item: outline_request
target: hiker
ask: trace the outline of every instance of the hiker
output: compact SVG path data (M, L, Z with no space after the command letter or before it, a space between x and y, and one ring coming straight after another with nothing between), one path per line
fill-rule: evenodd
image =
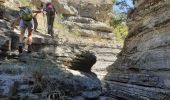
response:
M19 53L22 53L23 52L23 48L24 42L23 44L24 34L27 28L28 34L28 42L27 40L28 46L28 51L26 52L31 53L32 51L32 46L31 48L32 40L32 32L34 28L33 17L33 13L39 13L42 11L35 11L30 9L32 8L30 8L26 6L27 7L18 7L20 8L19 15L13 23L12 26L13 30L17 22L19 22L20 29L19 44L19 49L18 47Z
M44 5L44 7L42 2L41 7L43 7L43 12L44 10L46 12L47 20L47 25L48 35L49 33L52 37L53 39L54 37L54 33L53 26L55 17L55 13L56 11L54 5L50 2L48 2Z

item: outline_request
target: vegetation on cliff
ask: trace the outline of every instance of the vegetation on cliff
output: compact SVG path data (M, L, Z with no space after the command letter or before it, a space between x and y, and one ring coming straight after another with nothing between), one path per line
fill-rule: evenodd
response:
M127 15L128 13L133 7L131 3L132 3L132 0L113 0L114 5L113 6L113 12L114 14L110 22L110 25L114 28L114 32L116 37L116 41L122 45L123 45L125 39L128 33L128 28L126 24L127 19Z

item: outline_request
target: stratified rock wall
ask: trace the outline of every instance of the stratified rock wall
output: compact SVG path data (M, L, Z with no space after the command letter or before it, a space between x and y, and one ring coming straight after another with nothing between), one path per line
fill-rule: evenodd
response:
M113 30L108 24L112 16L112 8L113 4L112 0L52 0L52 2L54 5L58 14L62 14L63 16L62 24L64 24L64 26L67 26L69 30L73 32L73 33L76 32L80 33L81 36L91 37L95 37L99 36L103 38L107 38L115 40L114 39L114 35L112 32ZM34 5L37 5L37 7L40 7L40 1L45 2L45 1L47 2L49 0L32 0Z
M135 9L129 13L128 20L129 33L125 41L125 45L121 53L119 54L118 59L114 64L110 66L108 70L109 72L105 79L109 82L109 89L111 90L111 94L121 98L125 98L129 100L170 100L170 21L169 23L170 17L170 0L134 0Z

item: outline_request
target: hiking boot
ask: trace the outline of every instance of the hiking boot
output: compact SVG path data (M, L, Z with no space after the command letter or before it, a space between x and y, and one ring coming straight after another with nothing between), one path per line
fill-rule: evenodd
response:
M54 39L54 35L52 33L51 35L52 39Z
M32 51L32 46L30 45L28 45L28 51L26 52L31 53Z
M19 54L23 52L23 47L21 46L20 45L18 49L19 53Z

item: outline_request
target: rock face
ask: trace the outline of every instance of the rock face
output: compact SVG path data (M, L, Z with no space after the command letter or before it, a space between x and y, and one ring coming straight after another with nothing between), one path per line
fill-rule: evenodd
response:
M0 40L1 38L0 49L1 50L0 57L0 99L4 100L8 99L17 100L21 100L25 99L32 100L45 100L49 99L58 100L64 100L69 99L73 100L78 97L85 99L85 98L90 99L94 99L99 97L102 91L101 89L101 85L100 81L94 73L90 72L92 66L95 62L95 56L93 57L91 53L81 53L81 49L75 49L78 51L72 52L75 46L63 46L66 48L65 51L60 51L61 46L59 46L56 36L54 40L48 35L40 33L34 33L33 38L33 44L32 44L34 53L30 54L25 53L18 55L17 49L18 47L19 33L16 29L14 32L10 31L9 23L4 20L0 20L2 26L0 29L1 33ZM77 67L82 67L85 69L77 71L68 69L65 63L71 62L68 60L61 61L60 58L64 59L64 58L68 59L69 57L75 56L77 63L77 65L74 59L72 61L74 61L74 67L79 68ZM92 63L87 64L89 56L92 60L91 61ZM86 64L86 65L81 66L80 64ZM11 53L4 53L8 51ZM79 61L77 59L80 57Z
M112 13L111 15L112 9L112 0L94 0L96 1L88 0L52 0L53 4L54 4L56 9L58 13L62 14L63 16L62 24L63 24L68 27L69 30L73 32L78 32L81 36L92 37L96 37L98 36L104 38L114 39L114 35L112 32L112 28L107 24L110 20ZM35 4L38 6L40 6L38 1L36 0L32 0L33 2L33 4ZM44 0L42 0L43 2ZM44 1L48 1L46 0Z
M107 22L110 20L111 14L110 14L112 10L112 1L110 0L104 1L100 0L96 1L86 0L87 1L81 0L65 0L67 1L63 4L59 3L63 1L64 0L59 0L58 3L56 1L56 6L57 4L65 6L66 4L70 9L74 9L70 14L63 11L60 12L63 14L64 18L62 23L67 26L72 32L76 32L80 33L81 36L91 37L95 37L99 36L105 38L114 39L114 36L112 32L112 28L108 25L104 23ZM64 8L59 8L59 10L62 9ZM71 13L74 12L74 14Z
M86 72L90 72L92 67L96 62L96 60L97 60L95 55L94 54L87 51L88 52L82 52L81 54L77 54L75 58L71 61L71 65L70 68L74 70L78 70Z
M24 54L20 56L19 60L17 59L8 59L8 61L1 61L0 72L0 99L4 100L9 99L19 100L22 99L22 100L26 98L29 100L45 100L49 99L60 100L65 99L63 100L69 99L73 100L74 97L75 99L78 95L79 96L84 99L87 98L98 98L101 93L101 85L100 81L96 78L96 76L90 73L86 73L72 70L59 66L58 65L60 64L54 63L55 61L41 53L33 53L31 54Z
M93 51L97 58L97 61L92 68L92 71L96 73L99 79L104 80L102 79L106 76L104 75L107 75L107 67L113 64L117 58L116 55L121 51L115 47L94 47L90 50Z
M83 1L85 0L68 0L68 6L73 6L78 11L78 15L80 15L80 16L94 19L98 21L102 21L104 22L110 18L112 16L109 16L109 12L110 14L112 10L112 4L113 6L112 0L104 0L106 1L100 0L95 0L93 1L89 0Z
M109 73L105 78L108 82L109 86L108 86L111 91L111 95L114 95L120 98L130 100L170 100L170 76L169 72L170 66L170 54L169 49L170 49L169 45L170 43L169 39L170 35L169 23L170 7L169 8L170 2L168 1L164 0L135 0L135 9L129 13L128 20L129 33L125 41L125 45L123 49L119 55L117 61L112 65L108 69Z
M4 53L8 52L10 49L11 44L11 40L8 36L11 34L9 33L13 33L8 29L10 29L9 24L10 23L6 23L4 20L0 20L0 34L1 32L0 37L0 49L1 53L0 51L1 54Z
M4 100L8 99L15 100L45 100L49 99L58 100L93 100L101 98L102 99L107 99L103 94L100 80L97 77L92 71L94 71L92 67L96 61L104 61L108 58L99 59L97 58L103 56L103 54L94 56L101 53L96 51L97 52L92 53L84 49L89 46L93 48L106 48L108 51L110 46L114 45L113 41L108 39L104 40L96 41L91 38L78 37L78 42L76 37L72 38L73 41L67 40L65 35L63 39L56 37L53 40L49 35L35 32L33 35L33 53L31 54L24 53L18 56L18 52L16 50L18 49L19 31L15 30L14 32L10 31L10 24L6 20L11 20L16 15L13 13L11 13L11 9L9 9L9 13L7 9L6 11L7 15L4 16L8 18L5 20L0 20L2 27L0 27L2 46L0 43L0 99ZM75 8L70 8L74 13L69 17L64 13L66 19L71 22L73 20L75 21L74 24L82 28L81 30L85 31L87 34L92 33L96 34L96 32L104 35L111 32L111 28L96 19L78 16L73 15L78 13ZM103 63L97 63L96 68L101 66ZM109 63L104 64L105 65L101 67L105 67L111 63L107 60ZM109 47L106 46L109 40ZM3 51L10 51L7 54ZM61 42L60 43L60 39L65 41ZM91 49L92 52L96 50ZM110 100L114 100L113 98L109 99ZM91 2L90 0L86 2ZM5 2L8 4L10 2ZM10 0L11 2L14 0ZM83 23L87 23L86 25ZM70 34L66 34L67 36ZM25 45L25 49L27 48ZM102 95L102 97L98 96Z

